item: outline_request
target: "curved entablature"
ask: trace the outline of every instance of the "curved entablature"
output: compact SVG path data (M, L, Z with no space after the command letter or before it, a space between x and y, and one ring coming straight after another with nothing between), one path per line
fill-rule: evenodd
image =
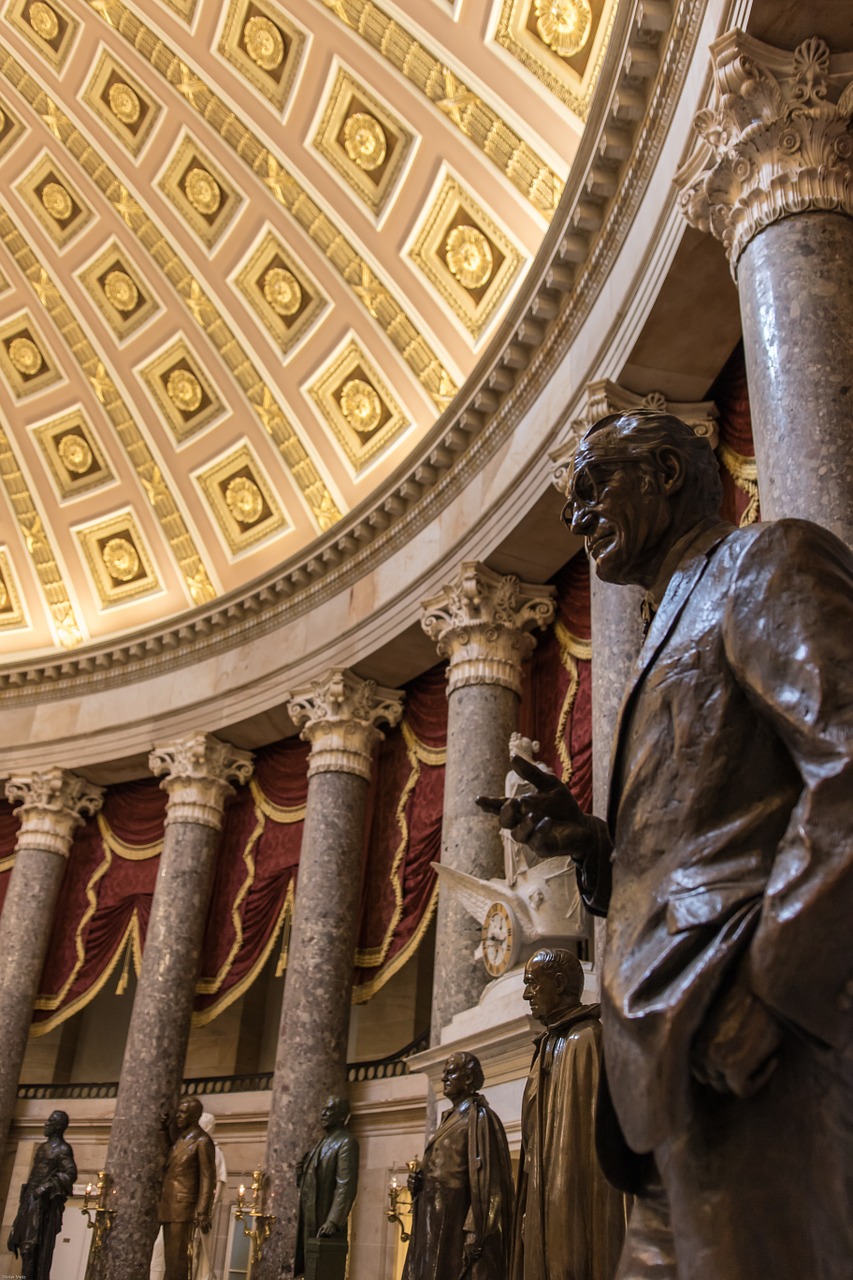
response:
M550 484L548 450L568 436L589 378L618 375L618 352L626 353L665 273L681 232L670 170L655 173L666 147L678 158L688 138L689 119L676 140L669 132L693 63L730 15L731 5L639 0L619 6L582 138L563 194L525 283L517 289L498 333L474 362L453 401L367 498L340 515L307 549L244 587L187 612L169 626L149 624L120 639L33 663L7 665L0 671L10 744L38 742L67 757L67 743L85 738L84 757L94 761L142 752L150 740L152 718L175 729L202 722L210 729L244 721L282 703L286 690L334 662L361 663L416 619L419 601L461 555L487 557ZM250 504L250 489L242 485L231 501ZM231 479L252 479L245 470Z

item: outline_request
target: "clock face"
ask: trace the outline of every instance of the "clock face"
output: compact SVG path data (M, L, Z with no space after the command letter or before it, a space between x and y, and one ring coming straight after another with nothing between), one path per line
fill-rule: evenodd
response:
M495 902L489 908L485 916L481 931L484 967L491 977L497 977L507 971L517 959L520 940L514 916L510 908L499 902Z

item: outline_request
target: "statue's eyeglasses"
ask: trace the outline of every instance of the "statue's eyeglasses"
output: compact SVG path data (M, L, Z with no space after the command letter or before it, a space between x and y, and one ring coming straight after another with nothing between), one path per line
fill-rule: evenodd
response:
M567 527L571 528L573 520L578 513L596 508L601 500L603 488L611 477L622 468L623 464L619 462L611 466L596 464L595 472L587 465L581 466L574 473L570 482L570 494L561 511L561 520Z

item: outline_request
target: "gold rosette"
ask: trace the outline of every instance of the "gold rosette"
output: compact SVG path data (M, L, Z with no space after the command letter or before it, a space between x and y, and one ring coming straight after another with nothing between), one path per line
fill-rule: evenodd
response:
M447 238L445 256L447 265L454 276L463 286L470 289L479 288L485 285L491 277L494 263L491 247L485 236L475 227L468 224L453 227Z
M133 125L139 120L141 113L141 102L139 96L130 86L123 82L115 82L110 87L108 94L108 100L111 112L121 122L126 125Z
M201 403L203 394L202 388L198 380L193 373L185 369L174 369L169 375L166 385L166 391L169 398L178 410L185 413L191 413L198 409Z
M69 472L80 475L85 474L91 467L93 460L92 451L87 441L75 432L62 437L57 447L57 451L62 462Z
M38 347L28 338L18 337L11 342L8 348L9 359L16 370L24 376L31 377L38 373L44 363L42 355Z
M74 206L72 199L65 187L56 182L47 182L41 192L41 199L43 207L57 221L65 221L72 215Z
M104 293L108 300L115 309L123 313L131 313L139 303L139 291L133 279L125 272L115 268L106 275L103 286Z
M121 537L110 538L102 550L102 556L104 564L111 576L118 581L125 582L131 581L138 573L140 566L139 556L136 549L130 541Z
M218 182L209 172L199 167L194 167L188 172L184 181L184 188L187 198L192 206L200 213L206 216L211 216L216 213L222 202L222 192Z
M280 316L293 316L299 309L302 302L302 289L296 277L287 269L276 267L266 271L263 282L263 290L265 299Z
M385 133L379 121L367 113L357 112L347 118L344 127L344 145L350 159L365 171L371 171L379 167L385 159L387 151L387 142Z
M348 424L359 433L366 434L371 432L378 426L382 412L382 403L378 394L370 384L361 379L355 378L346 382L342 389L340 397L340 408Z
M538 32L545 43L557 54L564 57L571 57L583 49L589 39L592 22L592 11L588 0L535 0Z
M284 41L279 28L270 20L263 16L255 16L247 21L243 30L243 37L248 55L262 70L272 71L280 65L284 57Z
M35 0L30 5L28 13L28 20L31 27L41 38L47 41L53 41L59 33L59 21L55 10L49 5L40 0Z
M264 503L262 493L254 481L244 476L237 476L228 483L225 492L225 501L234 519L244 525L250 525L258 521L263 511Z

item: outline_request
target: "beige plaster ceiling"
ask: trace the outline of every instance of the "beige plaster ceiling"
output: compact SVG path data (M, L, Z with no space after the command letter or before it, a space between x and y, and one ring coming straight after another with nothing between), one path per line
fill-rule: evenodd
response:
M400 467L463 385L511 304L543 239L578 146L613 17L614 0L283 0L171 0L7 0L0 19L0 512L0 655L19 658L131 632L239 589L303 550Z

